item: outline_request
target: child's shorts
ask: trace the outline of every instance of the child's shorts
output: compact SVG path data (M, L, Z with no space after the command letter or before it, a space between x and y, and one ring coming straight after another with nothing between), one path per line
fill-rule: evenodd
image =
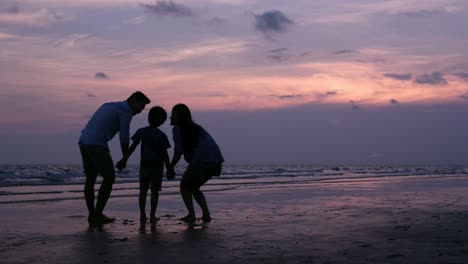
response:
M161 191L162 182L163 174L163 169L162 167L160 168L140 168L140 191L143 190L148 190L151 186L151 191Z

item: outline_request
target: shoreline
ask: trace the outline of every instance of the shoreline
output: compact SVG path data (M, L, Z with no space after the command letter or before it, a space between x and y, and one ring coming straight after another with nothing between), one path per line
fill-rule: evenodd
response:
M432 178L401 178L388 181L369 181L287 184L260 186L251 185L223 191L207 192L206 196L214 219L206 228L199 227L191 228L176 219L184 215L184 207L179 195L161 195L157 215L162 219L152 228L149 223L140 231L137 197L111 197L105 213L118 218L114 224L106 225L102 231L88 232L84 200L74 200L0 205L2 220L0 247L0 256L7 263L127 263L131 262L152 263L286 263L468 263L468 176Z

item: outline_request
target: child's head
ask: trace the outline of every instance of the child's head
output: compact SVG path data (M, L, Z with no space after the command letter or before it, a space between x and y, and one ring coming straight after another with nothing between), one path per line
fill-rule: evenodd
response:
M148 121L150 125L154 127L158 127L163 124L166 120L167 118L167 114L165 110L162 107L156 106L150 109L148 116Z

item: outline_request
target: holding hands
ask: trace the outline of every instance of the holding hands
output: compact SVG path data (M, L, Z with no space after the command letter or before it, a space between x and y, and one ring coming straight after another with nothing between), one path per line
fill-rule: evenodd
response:
M166 178L169 180L173 180L175 177L175 171L173 167L168 167L166 173Z
M120 171L121 171L126 167L127 163L127 159L123 158L119 161L118 161L115 167Z

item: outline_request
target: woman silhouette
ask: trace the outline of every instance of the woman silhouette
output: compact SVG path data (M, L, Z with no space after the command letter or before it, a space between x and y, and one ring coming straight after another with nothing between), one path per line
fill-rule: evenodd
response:
M188 215L179 220L189 223L194 223L196 219L192 196L201 207L203 214L202 219L205 223L211 221L210 212L204 195L200 189L212 176L220 176L222 164L224 160L219 147L207 131L193 121L190 109L184 104L178 104L173 107L170 119L173 126L174 154L171 164L172 168L177 164L183 154L188 165L182 177L180 184L180 191L185 205L188 211Z

